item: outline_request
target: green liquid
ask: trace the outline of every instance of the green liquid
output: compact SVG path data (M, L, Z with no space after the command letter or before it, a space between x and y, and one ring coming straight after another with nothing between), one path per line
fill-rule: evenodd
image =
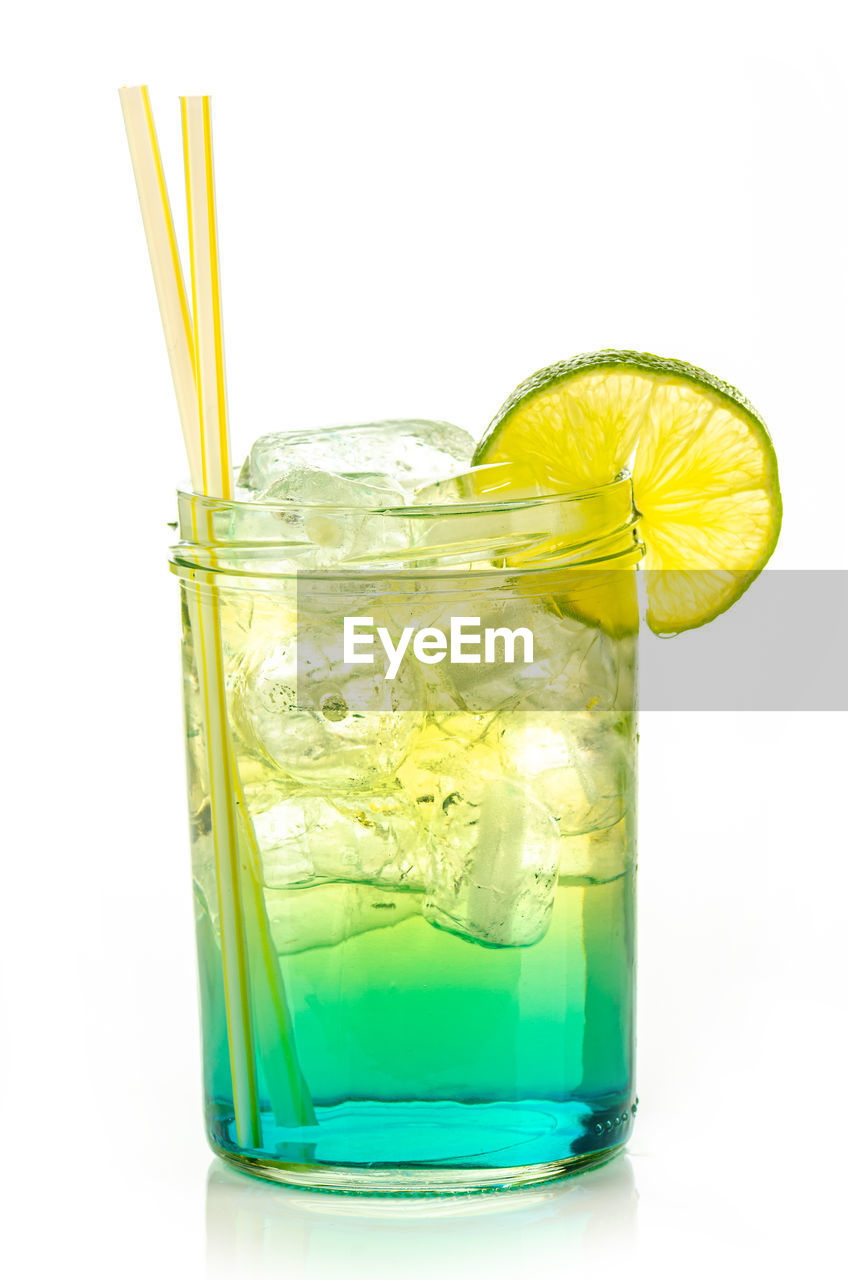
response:
M234 594L221 609L239 798L235 799L243 956L234 935L228 938L231 1012L229 1035L221 945L218 871L230 863L212 808L204 707L189 645L185 648L190 799L197 900L207 1121L212 1147L242 1165L288 1180L356 1189L381 1186L373 1171L386 1170L388 1190L407 1189L409 1170L425 1169L415 1187L433 1190L516 1183L512 1171L590 1162L626 1142L633 1116L634 850L634 751L631 639L606 637L536 603L536 625L549 637L550 660L526 689L494 672L493 714L445 704L445 689L427 691L433 706L413 706L409 720L333 703L319 712L293 706L279 658L286 632L275 602ZM241 1070L239 1125L235 1122L229 1038ZM256 636L260 662L245 659L246 636ZM570 656L557 678L557 654Z
M479 1166L542 1162L603 1149L626 1140L632 1113L634 927L632 870L607 883L567 882L558 885L550 928L537 944L523 948L488 948L431 926L415 910L419 896L356 885L383 919L405 910L407 918L328 944L280 956L296 1051L324 1136L276 1125L267 1096L263 1098L263 1156L270 1160L304 1158L349 1164L471 1161ZM204 1004L205 1057L213 1144L235 1150L222 993L214 980L206 986ZM327 885L311 889L265 891L272 931L284 935L307 907L313 916L321 905L332 926L349 886ZM220 962L213 932L208 927L200 932L210 974Z

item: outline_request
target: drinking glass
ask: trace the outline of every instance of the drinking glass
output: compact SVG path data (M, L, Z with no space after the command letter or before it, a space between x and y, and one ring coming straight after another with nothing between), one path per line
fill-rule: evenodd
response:
M362 1192L439 1192L510 1186L560 1177L608 1159L627 1140L634 1116L634 994L636 562L641 554L630 480L626 475L590 492L384 510L230 502L184 493L178 497L180 540L170 560L181 587L189 801L207 1132L216 1153L250 1173L296 1185Z

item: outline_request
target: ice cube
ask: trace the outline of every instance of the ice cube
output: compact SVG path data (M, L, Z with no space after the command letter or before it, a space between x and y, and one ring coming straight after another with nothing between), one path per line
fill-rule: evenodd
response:
M309 543L309 553L300 556L301 568L323 568L339 563L354 555L378 554L386 548L386 533L391 535L389 545L395 549L407 544L410 536L406 520L385 521L379 517L369 517L368 512L404 506L404 495L401 487L388 478L378 485L351 479L295 461L258 496L257 500L265 504L281 504L288 537ZM289 514L285 510L287 505L293 508Z
M526 782L553 815L563 835L578 835L616 825L626 810L633 785L632 771L633 743L628 719L614 712L596 710L577 712L541 711L523 706L507 710L494 720L485 740L498 747L505 770Z
M455 705L475 714L487 714L531 696L539 699L542 706L548 705L548 691L563 671L574 651L585 647L585 626L554 613L544 604L521 594L508 594L493 603L491 596L468 594L460 604L451 604L451 615L480 620L464 627L468 633L505 631L514 633L515 639L508 644L503 636L494 636L494 661L485 661L482 646L465 645L467 652L479 656L478 662L455 663L446 661L441 664L440 675L452 688ZM530 654L529 643L521 631L529 631L532 641L532 661L526 661ZM438 624L446 633L450 628L449 617Z
M520 462L497 462L477 466L426 484L415 491L413 503L424 505L448 505L473 502L491 503L540 496L544 491L528 464Z
M392 926L421 913L421 894L406 892L393 892L366 885L344 883L323 885L292 891L266 891L266 903L273 942L278 954L289 954L315 948L332 946L362 933Z
M398 772L398 780L421 812L429 838L431 860L427 870L429 886L424 909L426 919L465 938L495 946L524 946L535 942L545 933L553 904L560 836L550 814L525 786L504 776L500 754L480 738L480 718L459 712L428 725Z
M433 839L462 841L462 833L456 823L449 830L441 825L441 814L447 807L448 798L460 794L475 802L479 800L487 779L500 776L502 769L498 751L480 741L480 725L478 719L462 713L454 713L426 726L398 771L398 781L410 797L423 811ZM465 848L473 844L473 836L468 836Z
M533 689L528 699L528 706L566 711L596 711L612 710L618 707L625 711L633 704L634 637L611 637L600 628L579 623L565 615L561 620L560 633L562 662L546 688Z
M269 434L259 438L252 447L239 476L239 486L257 493L266 490L298 463L346 478L381 486L393 481L409 491L469 467L475 444L470 433L449 423L412 419L309 430L295 430Z
M248 797L259 854L259 878L267 888L289 888L324 882L368 883L402 889L423 889L427 876L427 845L422 820L415 803L401 790L351 796L316 794L301 788L287 791L279 785L263 788L257 795Z
M558 828L550 813L527 788L506 778L487 778L472 801L469 794L456 793L446 798L435 825L433 886L424 901L424 919L462 937L496 947L530 946L540 940L546 932L553 909L561 844Z
M386 681L378 664L344 668L339 651L342 633L340 626L329 626L319 617L302 615L296 624L282 614L276 629L258 635L243 656L233 683L233 719L247 748L267 756L287 777L302 782L318 781L332 790L358 789L387 782L405 758L424 721L423 699L416 664L403 664L395 680Z
M355 480L299 462L293 462L257 497L260 502L285 502L297 504L377 509L403 505L405 498L404 492L399 485L387 478L378 483Z

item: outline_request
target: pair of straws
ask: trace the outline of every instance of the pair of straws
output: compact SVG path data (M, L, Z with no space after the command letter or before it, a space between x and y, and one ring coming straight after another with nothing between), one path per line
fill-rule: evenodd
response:
M231 481L224 368L223 342L209 97L182 97L181 104L189 235L192 307L188 302L158 142L146 85L119 90L134 172L194 492L227 499L231 492Z
M255 861L258 851L239 776L228 723L221 623L217 587L198 583L188 600L199 689L204 702L206 747L219 908L224 993L237 1139L242 1147L263 1147L256 1062L262 1063L266 1091L277 1123L282 1126L314 1125L314 1112L295 1054L290 1016L261 890L252 868L240 865L239 834L246 840ZM143 85L119 91L194 492L227 500L231 495L231 482L209 100L206 96L181 98L188 216L192 304L189 308L162 163L147 89Z

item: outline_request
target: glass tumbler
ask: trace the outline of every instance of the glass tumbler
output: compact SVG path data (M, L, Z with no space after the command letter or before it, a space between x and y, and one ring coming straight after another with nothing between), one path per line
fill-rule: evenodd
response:
M179 494L179 540L170 562L180 581L189 799L207 1132L214 1151L243 1170L285 1183L356 1192L450 1192L542 1182L606 1160L627 1140L634 1113L634 995L636 563L641 553L630 480L626 475L592 492L384 511L232 502Z

